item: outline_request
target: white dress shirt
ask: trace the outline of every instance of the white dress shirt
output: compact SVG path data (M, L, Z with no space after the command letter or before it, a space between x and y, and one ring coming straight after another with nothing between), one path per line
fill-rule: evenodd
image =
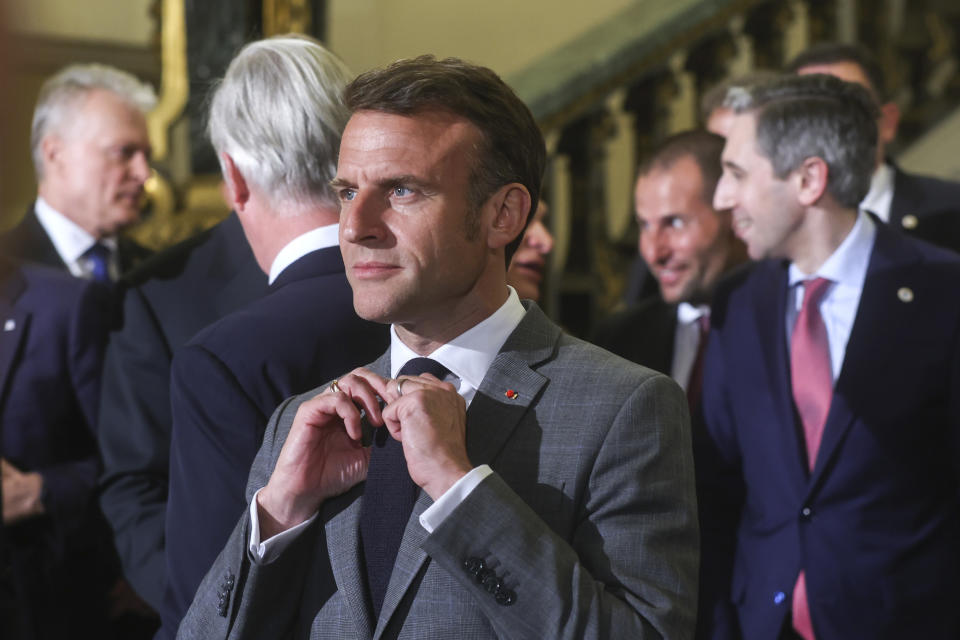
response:
M84 254L99 241L74 222L50 206L42 197L37 197L34 209L37 219L46 232L60 257L74 276L88 279L93 277L93 263ZM117 252L117 240L115 236L100 238L99 242L109 250L108 272L113 282L119 277L119 268Z
M677 325L674 337L674 345L671 369L671 376L686 392L699 347L700 339L699 319L704 316L709 317L710 310L708 305L701 305L695 306L685 302L680 302L677 308Z
M489 317L428 355L451 371L446 380L455 384L468 407L494 359L507 339L526 313L514 288L508 286L509 294L503 305ZM420 515L420 524L431 533L454 508L461 503L478 484L493 472L488 465L482 465L470 471ZM256 493L250 505L251 530L249 551L256 562L267 563L273 561L317 515L261 543L257 509ZM401 341L392 325L391 330L391 377L395 378L402 366L412 359L420 356Z
M890 218L893 195L895 171L889 163L881 163L872 175L869 191L859 205L860 211L869 211L873 213L883 222L888 223Z
M830 351L832 375L835 382L839 375L860 299L876 235L876 225L865 213L859 212L854 226L840 245L815 273L810 275L805 274L792 263L789 268L789 291L786 315L787 348L789 352L793 330L803 302L805 280L820 277L830 279L832 283L820 303L819 309L825 325Z
M274 259L269 274L268 284L272 284L287 267L305 255L316 250L338 246L338 223L317 228L302 234L291 241L280 250Z

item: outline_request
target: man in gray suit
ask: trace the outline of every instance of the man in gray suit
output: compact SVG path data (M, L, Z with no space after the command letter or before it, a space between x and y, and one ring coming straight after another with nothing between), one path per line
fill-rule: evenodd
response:
M674 381L562 333L532 302L522 303L506 282L506 264L538 199L545 158L544 141L528 109L492 71L455 60L424 56L365 73L348 86L346 100L353 114L343 135L335 185L341 202L340 243L358 314L391 325L391 347L378 361L280 405L271 419L247 485L249 507L202 584L177 636L184 638L688 638L693 634L698 542L686 398Z

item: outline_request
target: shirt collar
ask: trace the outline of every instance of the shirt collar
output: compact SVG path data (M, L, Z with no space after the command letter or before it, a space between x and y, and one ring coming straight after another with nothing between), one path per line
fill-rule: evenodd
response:
M682 302L678 304L677 313L678 322L683 325L692 324L698 321L701 316L709 316L710 310L708 305L693 305L687 302Z
M332 224L313 229L293 239L279 251L272 264L270 270L268 284L272 284L286 268L305 255L314 251L321 249L338 246L338 224Z
M789 269L789 284L792 286L802 281L815 277L827 278L835 283L860 288L865 278L876 234L876 225L870 217L861 211L857 215L856 221L852 229L834 252L813 275L805 274L791 262Z
M516 328L526 313L515 290L508 286L509 290L508 298L500 308L481 322L435 350L428 356L443 365L455 375L474 388L478 388L490 366L509 336ZM419 356L398 338L395 327L391 325L391 377L395 378L401 367L408 361Z
M37 219L44 228L58 253L65 262L74 263L86 253L98 240L73 221L53 208L43 198L38 196L34 208ZM105 246L114 254L117 248L117 241L115 236L100 238L99 242Z
M870 189L860 204L859 209L872 212L885 222L889 222L893 194L895 171L889 163L881 163L874 172L871 178Z

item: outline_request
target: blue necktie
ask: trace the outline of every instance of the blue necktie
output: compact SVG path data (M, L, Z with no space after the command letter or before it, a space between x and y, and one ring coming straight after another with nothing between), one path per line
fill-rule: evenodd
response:
M390 436L386 427L375 429L369 466L360 515L360 533L374 618L378 618L405 528L419 493L419 488L410 477L403 452L402 444ZM414 376L423 373L430 373L442 380L449 372L442 364L428 358L414 358L406 363L397 374Z
M107 283L111 281L109 268L110 254L110 250L104 245L98 242L93 245L83 254L89 262L91 270L92 279L98 282Z

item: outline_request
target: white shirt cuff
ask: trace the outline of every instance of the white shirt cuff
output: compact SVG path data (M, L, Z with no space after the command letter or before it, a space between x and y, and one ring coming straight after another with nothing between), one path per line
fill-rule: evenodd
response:
M250 504L250 511L251 529L249 545L249 551L251 558L255 564L267 564L277 559L281 554L317 516L317 513L307 520L262 542L260 540L260 533L257 502L257 498L262 488L254 494Z
M428 533L432 533L442 522L474 489L482 480L493 473L492 469L487 465L482 465L473 469L465 475L452 486L437 500L419 516L420 523Z

